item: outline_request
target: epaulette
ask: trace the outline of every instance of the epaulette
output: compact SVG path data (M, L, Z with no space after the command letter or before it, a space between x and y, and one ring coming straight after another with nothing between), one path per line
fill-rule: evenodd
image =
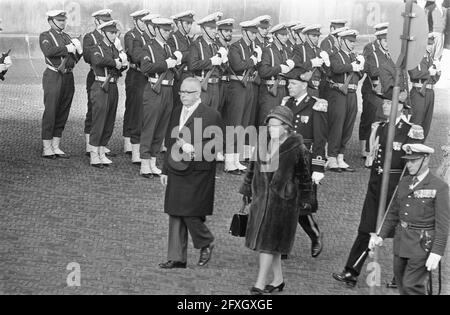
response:
M327 112L328 110L328 102L327 100L314 97L313 97L316 101L313 107L313 110L321 112Z
M285 106L291 97L289 96L287 96L283 98L281 103L280 106Z
M408 134L408 137L412 139L419 140L423 140L424 138L424 132L423 128L419 125L417 125L413 124Z

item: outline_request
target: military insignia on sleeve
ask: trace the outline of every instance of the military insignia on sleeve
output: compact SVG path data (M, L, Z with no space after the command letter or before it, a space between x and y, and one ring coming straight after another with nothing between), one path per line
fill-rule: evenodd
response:
M310 117L308 116L301 116L301 122L305 124L308 124L309 120Z
M150 61L151 63L151 58L149 56L145 56L144 59L145 60Z
M417 199L434 199L436 196L437 190L419 190L414 192L414 197Z
M50 44L50 42L46 39L42 41L42 43L43 45L48 44Z
M398 142L394 142L393 145L393 149L396 151L401 151L402 147L402 143Z
M408 134L408 137L412 138L410 139L423 140L424 138L424 131L422 127L418 125L412 125L410 130Z
M94 55L96 55L100 56L102 55L98 52L95 52Z
M328 101L327 101L323 99L315 98L316 100L316 102L313 107L313 110L321 112L327 112L328 108Z

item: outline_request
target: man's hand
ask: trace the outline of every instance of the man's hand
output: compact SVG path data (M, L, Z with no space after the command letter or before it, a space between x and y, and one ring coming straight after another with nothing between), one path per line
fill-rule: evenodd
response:
M179 51L175 51L174 54L175 58L176 56L177 61L177 65L181 65L183 56L181 52Z
M218 51L218 52L222 57L222 58L226 56L228 56L228 50L226 48L222 47L220 47Z
M291 71L295 66L295 62L293 60L289 59L285 61L287 62L286 63L290 69Z
M324 178L324 174L320 172L313 172L312 177L311 176L313 183L315 183L316 185L320 185L321 180Z
M194 146L192 144L188 143L184 143L181 148L182 148L182 149L184 153L192 155L195 151Z
M81 55L83 52L82 44L81 44L80 40L76 39L78 38L73 38L71 41L74 46L75 46L78 53L79 54Z
M325 51L321 51L320 56L324 62L324 64L328 67L332 66L331 65L329 57L329 54Z
M428 71L429 71L430 76L435 76L437 73L437 71L435 67L433 66L431 66Z
M317 68L321 67L323 65L324 61L320 58L313 58L315 59L311 59L311 61L312 67Z
M166 187L168 182L168 176L166 175L161 175L160 177L160 181L163 186Z
M358 55L356 58L360 63L361 68L363 69L365 64L365 59L363 55Z
M117 36L114 43L114 45L119 52L123 50L123 48L120 40Z
M358 72L362 71L363 67L362 69L361 65L356 62L352 62L354 63L351 63L353 73L354 72Z
M220 58L220 57L216 55L217 56L214 56L211 58L210 59L213 66L218 66L222 64L222 58Z
M10 56L7 56L4 60L4 64L8 67L10 67L12 65L12 61Z
M177 63L177 60L171 58L167 58L169 59L166 59L166 62L168 69L171 69L175 67Z
M261 63L262 57L262 49L258 46L257 45L254 51L254 53L255 51L257 55L256 57L259 63L260 61Z
M383 247L383 239L380 237L375 233L371 233L371 237L369 243L369 249L372 250L377 246L381 247L382 245Z
M115 58L116 65L116 69L119 70L122 68L122 63L120 59L118 57L116 60Z
M68 51L68 53L70 53L75 54L76 50L76 48L74 44L72 43L67 45L66 46L66 47Z
M428 271L433 271L437 269L442 257L439 255L432 253L429 256L425 265Z

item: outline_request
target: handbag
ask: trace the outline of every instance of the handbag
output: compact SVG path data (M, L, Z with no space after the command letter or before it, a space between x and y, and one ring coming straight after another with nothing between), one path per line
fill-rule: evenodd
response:
M240 237L244 237L246 236L246 232L248 219L248 214L245 212L246 206L244 202L239 212L233 215L232 221L230 226L229 233L233 236Z

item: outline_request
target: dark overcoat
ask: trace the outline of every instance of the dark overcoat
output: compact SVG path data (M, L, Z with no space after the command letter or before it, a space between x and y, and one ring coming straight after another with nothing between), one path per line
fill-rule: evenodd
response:
M264 172L265 163L259 157L257 161L251 162L243 184L239 192L245 196L252 197L252 201L249 212L249 219L247 227L246 246L251 249L261 252L276 254L289 254L293 246L300 209L311 207L312 191L312 183L309 170L308 159L301 135L292 134L279 148L279 165L273 172Z

